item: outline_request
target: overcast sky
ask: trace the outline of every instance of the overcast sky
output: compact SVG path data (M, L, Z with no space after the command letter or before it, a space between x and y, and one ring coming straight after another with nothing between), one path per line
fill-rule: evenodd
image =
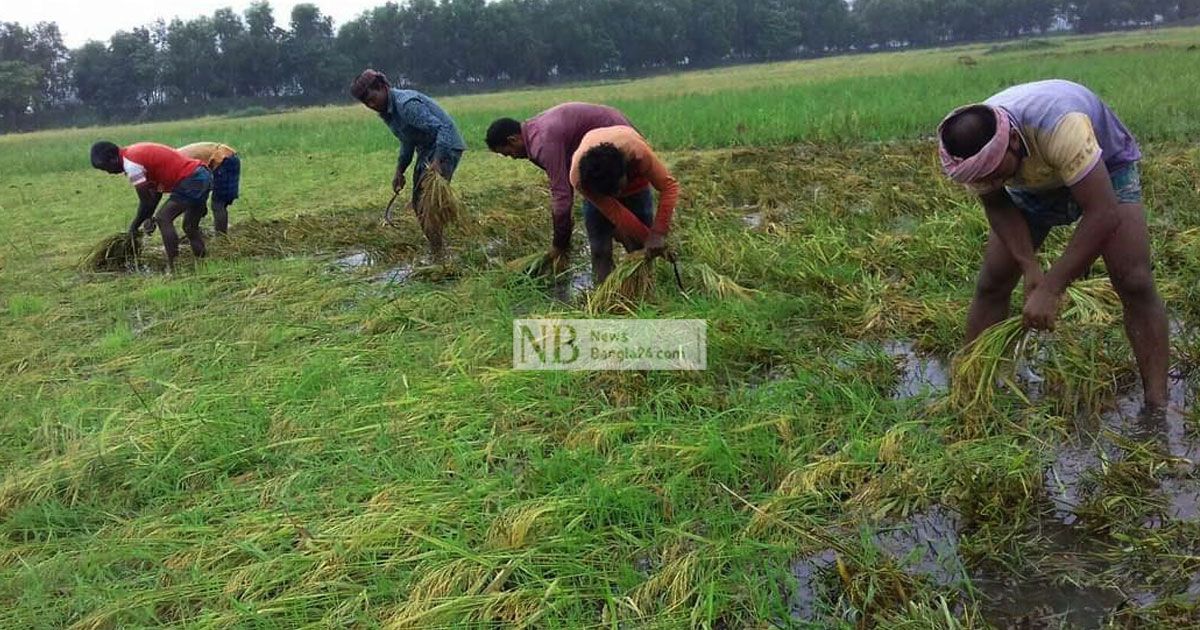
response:
M231 7L240 14L253 0L183 0L175 2L153 0L0 0L0 21L17 22L27 27L42 21L53 21L59 25L64 41L69 48L77 48L89 39L106 40L115 32L149 24L160 18L168 21L176 17L188 19L203 15L212 15L218 8ZM333 17L335 28L355 17L366 9L384 4L387 0L336 0L327 2L313 1L324 13ZM287 29L292 7L300 2L284 0L272 0L276 24Z

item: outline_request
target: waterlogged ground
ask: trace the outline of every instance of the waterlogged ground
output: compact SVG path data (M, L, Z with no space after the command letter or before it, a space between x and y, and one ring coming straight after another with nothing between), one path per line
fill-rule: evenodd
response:
M409 626L615 622L934 625L1048 627L1193 621L1199 591L1193 385L1195 307L1187 280L1196 268L1194 150L1163 146L1147 164L1160 274L1175 316L1173 406L1163 417L1140 417L1132 361L1118 329L1086 326L1046 339L1017 375L1029 403L1010 391L991 417L963 418L943 402L985 225L970 201L938 179L926 144L852 148L795 147L668 155L685 188L677 237L685 291L663 265L653 295L633 311L637 316L704 317L710 321L710 370L704 374L516 374L506 371L512 317L583 315L593 283L585 250L555 279L529 279L504 264L541 246L545 235L521 216L544 212L538 188L465 193L468 206L485 209L451 232L448 256L431 262L415 226L381 227L377 207L235 223L230 239L214 239L211 260L166 278L152 249L140 275L55 272L69 292L55 298L29 288L8 303L11 343L4 355L8 466L0 494L4 541L0 597L12 602L0 621L45 614L52 624L312 622ZM722 293L694 271L700 262L757 293L744 298ZM1061 366L1087 360L1088 373L1065 373Z
M93 131L66 131L1 142L0 345L0 627L747 627L1194 627L1200 624L1200 439L1196 435L1200 315L1200 151L1194 146L1194 87L1182 80L1195 53L1183 31L1136 36L1168 42L1113 50L1110 39L1072 41L1060 48L977 57L974 67L954 62L960 51L905 54L911 77L887 69L883 55L841 64L857 72L850 82L818 78L798 110L791 93L767 92L770 110L729 105L713 84L680 83L678 100L700 84L718 108L662 108L640 83L582 88L572 97L639 93L632 108L684 188L672 241L680 253L681 291L669 266L659 264L652 294L615 315L707 319L709 370L699 373L517 373L510 369L513 318L585 316L594 284L583 248L556 278L528 278L505 264L546 247L550 228L544 179L532 166L471 150L456 177L469 220L449 231L447 257L431 260L410 215L393 228L379 223L395 148L368 112L335 108L282 116L111 130L119 139L153 131L166 140L217 132L247 153L245 198L235 204L230 238L211 240L211 257L165 277L158 247L149 247L138 274L93 274L76 265L93 244L126 221L132 198L120 182L87 170L77 151ZM935 91L951 105L1013 81L1070 71L1096 81L1146 140L1144 180L1159 283L1172 313L1173 407L1163 416L1140 416L1137 375L1115 311L1038 338L990 409L963 412L945 397L987 226L976 203L942 178L928 141L866 142L936 125L944 104L925 101ZM532 93L452 102L474 140L492 118L566 96ZM795 141L819 141L751 148L755 140ZM772 67L754 76L770 91Z

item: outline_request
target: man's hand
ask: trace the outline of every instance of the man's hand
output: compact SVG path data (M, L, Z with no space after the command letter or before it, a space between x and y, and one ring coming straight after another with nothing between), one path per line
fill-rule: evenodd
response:
M645 244L646 253L649 258L654 258L663 255L666 250L665 239L664 235L652 231L649 237Z
M1043 281L1039 281L1033 291L1027 294L1023 311L1023 322L1026 327L1035 330L1054 330L1062 296L1062 292Z
M392 181L392 187L394 192L398 192L404 188L406 184L406 179L404 171L397 170Z
M1037 288L1045 281L1045 275L1041 268L1037 266L1033 266L1023 271L1024 283L1024 291L1026 296L1029 296L1036 292Z

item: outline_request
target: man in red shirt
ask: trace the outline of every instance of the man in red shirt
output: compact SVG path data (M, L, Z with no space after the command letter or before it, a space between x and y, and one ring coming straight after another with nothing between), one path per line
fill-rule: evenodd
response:
M193 159L168 146L156 143L136 143L123 148L102 140L91 147L91 159L93 167L112 174L125 174L137 191L139 202L137 214L129 229L131 238L138 238L139 227L150 233L156 224L161 233L169 268L173 270L179 247L179 238L174 226L174 220L182 214L184 230L196 258L205 257L206 251L199 225L200 220L207 212L206 203L213 184L212 174L199 160ZM156 215L153 223L151 218L164 193L170 193L169 198Z

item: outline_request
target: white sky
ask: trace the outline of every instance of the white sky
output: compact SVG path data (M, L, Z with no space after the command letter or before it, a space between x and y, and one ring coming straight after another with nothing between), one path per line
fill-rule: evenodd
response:
M115 32L149 24L161 17L168 22L173 18L189 19L202 15L212 15L218 8L231 7L240 14L251 4L251 0L0 0L0 21L17 22L27 27L42 21L54 21L59 25L65 44L70 48L76 48L90 39L105 41ZM387 0L308 0L334 19L335 29L370 8L384 4ZM289 0L270 0L277 26L287 29L292 7L300 2Z

